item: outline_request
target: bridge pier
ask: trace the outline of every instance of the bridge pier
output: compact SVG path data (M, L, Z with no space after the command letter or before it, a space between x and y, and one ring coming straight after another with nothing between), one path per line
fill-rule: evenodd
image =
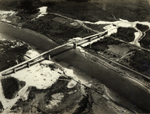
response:
M76 49L77 47L77 43L73 42L73 49Z
M92 38L90 38L89 41L89 46L91 50L91 42Z
M16 69L14 67L13 72L14 73L16 73Z
M27 65L28 69L30 67L30 63L28 61Z

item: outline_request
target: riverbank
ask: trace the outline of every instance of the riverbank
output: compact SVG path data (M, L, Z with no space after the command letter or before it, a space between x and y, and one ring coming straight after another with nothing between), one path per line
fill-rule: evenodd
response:
M50 113L57 113L66 114L66 113L70 114L79 113L83 112L89 114L104 113L102 114L113 113L120 113L120 111L125 112L131 113L128 108L125 107L121 105L121 106L114 102L117 102L115 101L111 101L105 91L104 85L98 82L96 83L94 82L92 83L82 79L78 78L72 69L65 68L54 62L46 60L45 60L40 63L38 63L28 68L23 69L15 73L9 75L3 78L1 76L0 84L1 90L0 94L2 107L0 107L1 114L2 113L35 113L39 114ZM82 73L80 75L82 78Z

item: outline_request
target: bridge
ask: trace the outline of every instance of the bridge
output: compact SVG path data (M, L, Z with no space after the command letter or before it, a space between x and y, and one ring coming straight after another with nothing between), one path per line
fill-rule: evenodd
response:
M70 42L64 44L56 47L47 51L46 51L35 57L21 63L7 69L0 72L0 76L4 76L8 74L14 73L19 70L24 68L32 66L32 65L41 61L45 59L51 60L51 56L52 57L56 55L65 52L63 51L67 51L71 49L76 49L78 46L82 46L86 44L86 45L90 45L95 42L101 39L103 35L104 36L105 36L107 31L103 31L105 32L102 32L92 35L85 37L78 41ZM60 50L58 51L56 53L56 50ZM72 45L73 46L68 46L68 45Z
M92 43L96 42L104 37L107 33L107 31L103 31L105 32L102 32L92 35L82 38L80 39L82 40L71 42L66 43L62 45L61 45L49 50L44 52L37 56L28 60L14 66L0 72L0 76L3 76L4 79L5 75L6 75L17 72L17 71L27 67L29 67L41 61L46 59L51 60L51 57L53 57L64 52L72 49L76 49L78 46L82 46L83 47L89 45L90 45L90 48ZM114 65L120 66L120 67L130 71L141 76L145 79L149 80L150 82L150 77L147 76L130 68L123 65L119 63L109 59L106 57L101 55L101 57L102 59L110 62L116 64Z

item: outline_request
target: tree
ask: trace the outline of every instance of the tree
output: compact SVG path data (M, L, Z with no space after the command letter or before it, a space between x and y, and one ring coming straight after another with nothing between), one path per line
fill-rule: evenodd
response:
M19 4L20 2L20 7L23 9L30 10L33 6L33 1L31 0L20 0L22 1L18 0Z

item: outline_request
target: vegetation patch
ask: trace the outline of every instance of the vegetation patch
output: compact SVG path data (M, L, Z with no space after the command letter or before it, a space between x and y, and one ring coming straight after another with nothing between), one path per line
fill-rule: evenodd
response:
M0 113L2 113L3 107L2 103L0 101Z
M3 79L2 81L2 85L4 93L4 96L9 99L12 99L16 93L19 89L19 87L18 80L14 78L10 77L10 78Z
M140 41L141 46L145 48L150 49L150 31L149 29L146 33L146 34Z
M108 1L104 1L103 4L105 4L105 8L107 11L112 13L117 19L122 18L120 19L125 19L129 21L148 21L150 20L149 16L150 18L149 14L150 16L150 8L147 0L133 0L135 1L128 0L124 0L126 1L122 0L123 1L118 0L106 0ZM98 6L102 5L102 2L100 1L96 2L95 4Z
M116 38L118 38L125 41L130 42L132 42L134 40L135 36L134 37L134 32L138 32L133 28L125 28L119 27L118 30L118 32L114 34L110 35Z
M130 59L130 65L138 71L141 72L145 72L149 70L150 68L150 54L148 52L144 51L142 51L136 50L134 54Z
M17 64L18 63L23 62L24 60L24 55L29 49L30 48L29 45L28 45L22 41L10 41L6 40L4 41L0 41L0 49L1 47L0 54L0 66L1 64L0 69L0 71L4 70Z
M91 110L92 106L91 97L89 93L86 97L85 95L84 98L79 102L79 106L73 114L78 114L87 113Z
M144 25L137 23L136 26L140 31L144 32L150 28L146 25Z

